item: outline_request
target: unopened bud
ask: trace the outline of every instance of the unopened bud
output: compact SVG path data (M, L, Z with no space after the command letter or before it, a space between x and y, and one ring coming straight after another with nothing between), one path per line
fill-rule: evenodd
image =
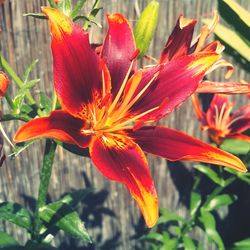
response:
M152 0L143 11L136 25L134 33L135 35L136 47L140 49L140 56L144 56L147 52L151 42L157 26L159 9L159 5L158 1Z

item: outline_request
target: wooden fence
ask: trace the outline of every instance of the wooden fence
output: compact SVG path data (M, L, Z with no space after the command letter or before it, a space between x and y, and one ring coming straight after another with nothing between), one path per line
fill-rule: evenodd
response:
M88 158L79 157L59 147L57 150L57 154L49 191L51 200L57 199L65 192L90 186L95 187L95 192L83 202L79 210L96 245L86 249L136 249L138 237L147 230L136 205L127 191L119 184L110 182L103 177L92 164ZM39 87L35 87L33 93L37 98L40 90L50 94L53 87L49 30L47 21L22 16L24 13L39 12L40 6L49 4L44 0L6 0L4 4L0 9L0 26L3 31L0 42L0 49L10 64L21 77L26 66L38 57L39 61L31 76L42 79ZM27 150L22 153L16 158L8 158L5 164L0 170L0 201L12 200L34 209L34 198L38 193L39 174L44 146L43 142L38 141ZM187 216L188 195L192 184L192 169L188 166L181 162L168 164L165 160L149 156L149 163L159 196L160 206L174 211L183 216ZM160 15L158 27L149 53L157 58L181 12L189 18L197 18L199 22L196 32L201 25L200 21L202 17L210 16L213 10L216 9L217 1L213 0L160 0ZM103 10L98 16L97 20L102 24L103 28L94 27L91 31L91 42L101 42L106 30L106 20L105 13L120 12L126 15L130 22L134 25L138 17L138 13L150 1L146 0L111 0L113 1L103 0ZM206 135L200 132L200 126L195 118L190 99L183 106L163 120L161 124L183 131L198 138L206 140ZM81 247L74 241L62 236L54 242L63 249L85 249ZM1 227L17 237L22 242L26 241L23 231L12 225L2 222ZM250 77L237 64L232 80L245 79L249 81ZM5 127L7 134L12 137L20 124L16 123L9 123ZM198 230L195 236L206 245L208 239ZM211 76L215 80L223 79L223 71ZM231 236L232 232L225 227L224 240ZM238 1L249 10L250 1ZM11 83L10 90L15 94L15 86ZM5 145L6 154L10 153L10 149ZM93 0L89 0L88 7L92 4ZM236 212L233 216L237 216Z

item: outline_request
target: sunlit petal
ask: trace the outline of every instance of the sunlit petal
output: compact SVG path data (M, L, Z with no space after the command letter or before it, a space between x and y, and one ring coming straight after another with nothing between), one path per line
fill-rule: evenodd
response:
M25 124L18 130L14 138L14 142L22 142L27 141L32 139L45 138L50 138L59 140L68 143L75 144L83 148L87 147L90 141L90 136L87 136L81 133L81 129L83 129L86 125L84 121L80 119L74 117L63 111L52 111L49 117L36 118Z
M151 227L155 224L158 217L158 202L153 180L151 179L147 161L144 154L139 147L128 138L121 135L104 135L94 141L90 148L90 154L94 163L103 175L112 180L123 183L128 189L140 208L143 215L148 226Z
M130 130L130 135L142 149L144 151L155 155L160 156L172 161L183 160L195 161L209 163L218 165L222 165L242 172L246 172L246 168L239 158L235 157L234 155L230 154L208 144L202 142L196 139L181 132L167 128L161 127L145 127L133 132Z

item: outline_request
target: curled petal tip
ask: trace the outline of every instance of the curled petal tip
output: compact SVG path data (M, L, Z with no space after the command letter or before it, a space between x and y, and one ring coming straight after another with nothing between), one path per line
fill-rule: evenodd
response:
M196 24L196 20L192 19L185 18L182 14L179 19L179 23L180 29L184 29L182 28L192 25L190 26L194 26Z
M56 9L48 7L41 7L41 11L48 17L50 24L51 28L51 32L54 38L61 39L63 34L71 34L73 31L73 23L70 18L65 15L61 12Z
M119 13L116 13L112 14L107 14L107 17L110 23L114 23L121 24L126 21L125 17L121 14Z

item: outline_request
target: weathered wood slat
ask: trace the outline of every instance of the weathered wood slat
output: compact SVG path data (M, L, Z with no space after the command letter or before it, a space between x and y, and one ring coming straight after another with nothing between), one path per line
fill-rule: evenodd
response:
M58 147L57 155L49 192L52 200L59 198L62 193L90 185L96 188L96 193L88 199L88 204L84 203L80 209L83 218L87 219L87 226L96 244L96 248L100 250L100 245L110 240L121 244L114 249L135 249L135 242L134 237L145 230L137 207L126 190L119 184L108 181L100 174L87 158L81 158ZM34 88L34 94L37 99L40 89L50 95L53 86L51 61L49 28L46 21L23 17L23 13L38 12L41 5L46 5L46 0L6 0L4 5L0 9L0 26L3 31L0 43L0 49L11 65L21 77L27 65L37 58L39 62L31 76L41 79L41 84ZM8 158L4 167L0 169L0 201L11 200L33 207L33 197L37 196L42 153L44 146L44 142L36 142L29 149L21 154L15 159ZM166 160L149 157L149 162L159 195L160 206L177 212L181 215L187 216L187 209L185 205L191 184L190 175L185 167L178 163L167 166ZM149 53L157 58L180 13L191 18L199 18L211 14L216 7L217 1L189 0L161 0L160 19L156 34ZM106 27L105 13L123 12L134 25L137 19L137 6L141 11L150 0L113 0L103 2L104 11L99 14L97 19L103 26L103 31L96 27L91 30L91 40L96 43L102 42ZM163 120L161 124L183 131L198 138L206 139L206 134L201 134L199 125L194 116L193 109L189 100L183 106ZM23 243L26 239L22 231L11 225L3 223L1 227L17 237ZM236 66L232 80L243 79L250 80L250 75ZM12 122L5 126L7 134L12 137L20 124ZM62 238L55 241L56 245L65 243L61 249L72 249L75 243ZM206 245L206 240L201 232L196 232L197 237ZM221 72L212 75L213 79L224 79ZM249 9L250 1L239 1ZM12 83L10 87L12 93L15 93L15 87ZM10 152L9 148L5 146L6 153ZM92 6L90 0L87 6ZM112 249L110 246L102 249ZM201 28L201 23L197 26ZM95 224L91 223L95 219Z

